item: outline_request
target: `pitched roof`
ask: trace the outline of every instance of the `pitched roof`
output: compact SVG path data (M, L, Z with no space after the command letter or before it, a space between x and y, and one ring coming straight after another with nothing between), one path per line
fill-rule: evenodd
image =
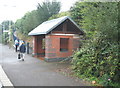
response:
M67 19L68 19L75 25L77 25L75 26L79 28L77 29L79 29L83 32L78 26L70 17L66 16L62 17L48 21L46 21L41 24L30 32L29 33L28 35L37 35L46 34L53 30L55 28Z

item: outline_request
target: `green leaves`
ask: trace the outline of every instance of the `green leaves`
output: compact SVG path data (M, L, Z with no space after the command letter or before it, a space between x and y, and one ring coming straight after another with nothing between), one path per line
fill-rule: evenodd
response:
M45 21L49 19L47 18L49 18L53 15L57 14L60 10L61 4L60 6L60 2L53 1L51 2L47 1L45 2L41 3L43 4L38 3L37 9L40 19L40 20Z
M38 3L37 10L34 10L30 12L27 12L22 18L17 20L15 24L16 27L19 32L25 35L29 35L27 34L43 22L49 19L52 15L57 14L60 10L60 2L54 2L56 1L51 2L48 1L44 2L41 4Z
M51 16L48 20L50 20L58 18L64 16L70 16L70 12L62 12Z
M120 71L119 73L120 60L118 57L119 53L118 55L119 48L118 50L119 44L117 43L120 43L118 40L118 33L120 30L120 29L118 29L119 22L118 21L118 14L120 10L120 6L119 8L120 3L116 2L85 2L81 3L79 2L74 5L71 10L71 14L73 18L85 31L86 33L86 39L83 43L82 45L83 45L81 49L73 55L73 59L72 64L76 67L75 71L80 75L84 75L86 77L90 77L90 75L99 79L103 81L104 82L100 82L104 85L111 85L108 80L110 77L111 82L115 83L116 82L120 81L119 77ZM80 17L81 15L81 19L77 19Z

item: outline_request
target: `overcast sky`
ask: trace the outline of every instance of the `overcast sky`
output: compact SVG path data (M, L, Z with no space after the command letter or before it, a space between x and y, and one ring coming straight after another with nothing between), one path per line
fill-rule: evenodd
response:
M37 3L40 3L45 0L0 0L0 23L4 20L13 20L14 22L18 19L19 19L23 16L24 16L25 13L29 11L35 10L37 5ZM60 1L62 5L61 11L66 11L70 9L70 8L73 4L74 3L79 0L58 0L56 1Z

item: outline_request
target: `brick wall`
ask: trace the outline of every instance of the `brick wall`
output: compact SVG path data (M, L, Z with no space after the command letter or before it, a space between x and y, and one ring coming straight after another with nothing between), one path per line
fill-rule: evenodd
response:
M45 57L45 58L49 59L58 58L65 58L71 56L73 52L73 50L76 50L79 46L79 38L75 38L74 40L73 36L67 36L53 35L46 35L45 39L46 41L44 42L46 42ZM68 51L62 52L60 50L60 38L68 38ZM64 47L63 45L62 47ZM65 46L66 48L66 45Z
M45 37L43 36L33 36L33 53L35 57L43 57L47 59L52 59L50 60L55 59L66 58L72 55L74 50L78 50L76 49L79 48L79 44L80 44L79 40L80 40L79 38L75 38L71 35L72 36L66 35L68 36L62 35L46 35ZM64 44L60 44L60 40L61 38L65 39L64 38L68 39L68 42L65 42L64 40ZM42 39L45 38L45 49L42 49ZM66 48L67 46L68 51L60 51L60 47L63 48L67 49Z

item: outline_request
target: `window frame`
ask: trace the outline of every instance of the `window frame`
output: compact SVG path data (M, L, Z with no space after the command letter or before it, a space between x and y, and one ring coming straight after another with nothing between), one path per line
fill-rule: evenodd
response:
M69 38L60 38L60 47L59 51L62 52L68 52L69 50ZM67 43L67 44L65 48L63 48L63 46L65 43L66 41Z

